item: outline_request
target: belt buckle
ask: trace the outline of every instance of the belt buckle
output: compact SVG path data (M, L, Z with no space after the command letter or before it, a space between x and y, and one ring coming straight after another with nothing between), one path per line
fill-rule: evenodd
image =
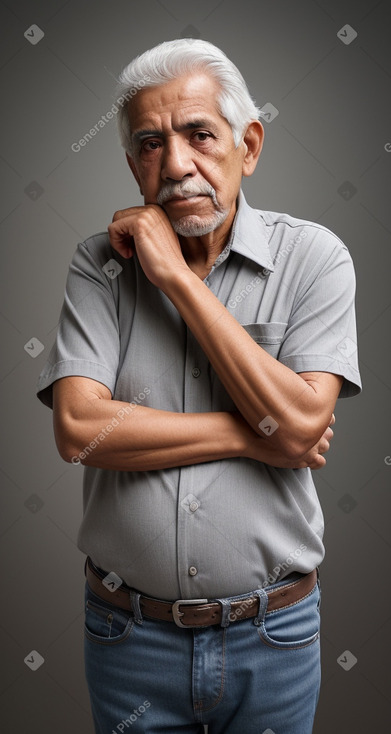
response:
M178 627L186 629L192 627L192 625L186 625L182 623L181 618L185 613L179 610L179 606L194 606L200 604L204 604L208 602L208 599L195 599L185 600L181 599L176 601L172 605L172 610L173 620Z

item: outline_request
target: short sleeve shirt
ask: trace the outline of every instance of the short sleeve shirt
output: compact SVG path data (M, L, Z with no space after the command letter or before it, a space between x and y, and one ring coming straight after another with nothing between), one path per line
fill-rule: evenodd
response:
M281 469L250 459L239 457L155 471L114 471L84 466L84 514L78 538L79 547L103 570L116 572L127 584L145 594L163 599L211 598L241 594L280 580L293 571L308 573L323 560L323 516L310 469ZM127 261L111 248L107 233L97 234L79 245L71 263L56 341L39 379L38 394L43 403L51 407L52 384L57 379L74 374L102 382L129 412L132 403L175 412L233 411L237 409L199 345L168 297L148 281L135 255ZM353 396L362 389L358 368L354 303L355 279L351 256L339 238L323 226L284 214L252 209L241 191L229 240L204 282L261 348L295 372L322 371L344 376L340 397ZM124 416L113 413L113 420L83 451L89 455Z

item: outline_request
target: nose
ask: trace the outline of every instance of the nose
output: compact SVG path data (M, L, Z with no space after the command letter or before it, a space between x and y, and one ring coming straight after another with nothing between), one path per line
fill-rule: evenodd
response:
M187 177L192 177L196 175L197 170L192 153L192 149L187 140L181 139L179 135L173 135L168 138L164 147L161 172L162 179L166 181L180 181Z

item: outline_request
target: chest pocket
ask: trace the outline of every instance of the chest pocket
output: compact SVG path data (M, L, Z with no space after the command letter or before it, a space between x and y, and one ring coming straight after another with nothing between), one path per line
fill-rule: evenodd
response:
M242 324L242 326L254 340L258 344L273 357L277 358L284 335L287 328L287 323L277 322L272 322L268 323L264 323Z

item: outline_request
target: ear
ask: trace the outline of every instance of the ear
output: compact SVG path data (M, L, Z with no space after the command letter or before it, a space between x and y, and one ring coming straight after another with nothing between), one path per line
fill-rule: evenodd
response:
M143 195L143 193L141 187L140 179L137 170L136 166L133 159L131 157L127 152L126 154L126 158L129 166L139 186L140 190L140 194Z
M264 137L264 130L262 124L258 121L252 121L248 127L243 138L243 143L245 147L245 155L244 153L242 172L243 176L251 176L255 169L262 149Z

